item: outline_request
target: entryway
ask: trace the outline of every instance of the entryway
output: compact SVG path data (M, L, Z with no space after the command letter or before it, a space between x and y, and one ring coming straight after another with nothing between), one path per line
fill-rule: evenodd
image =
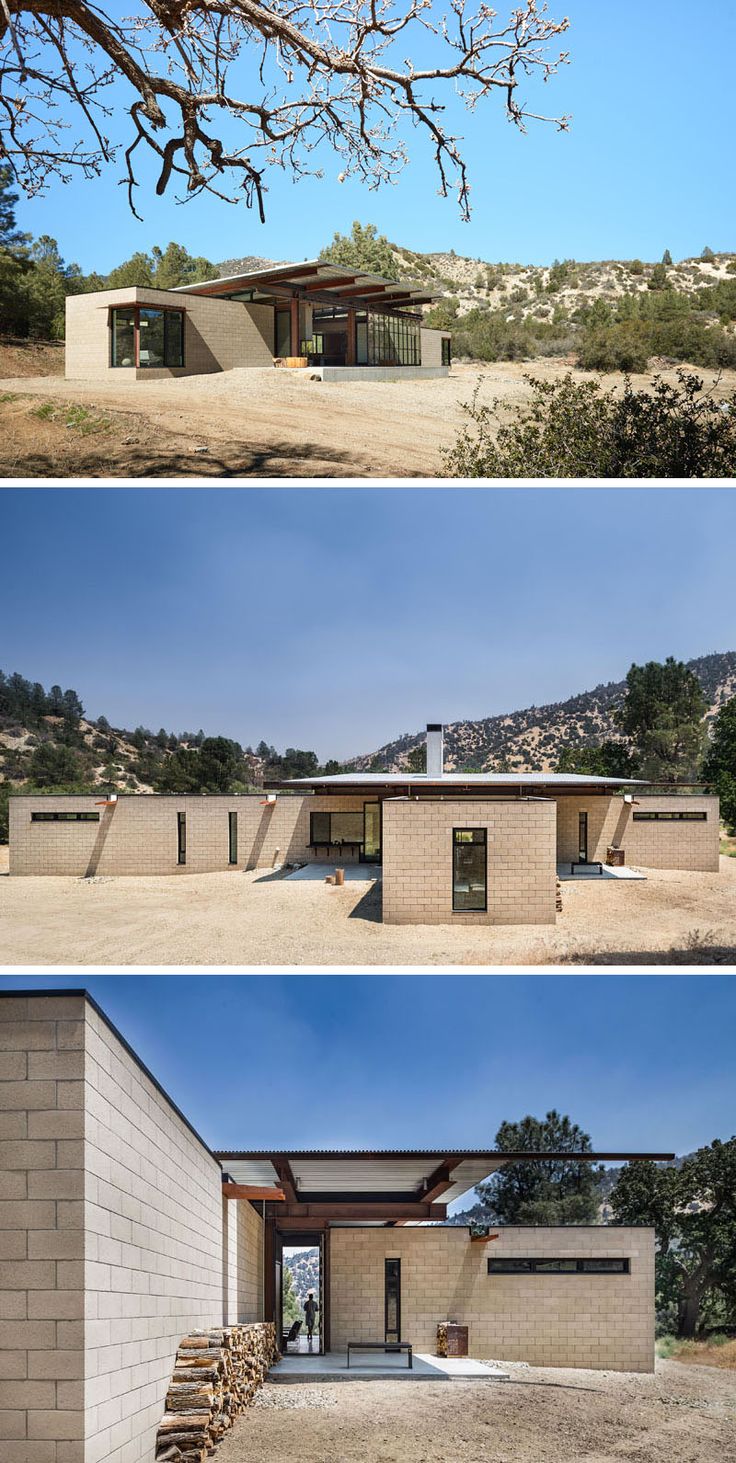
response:
M326 1349L329 1327L326 1277L328 1234L324 1231L278 1235L275 1261L276 1277L275 1292L277 1300L277 1328L282 1355L298 1365L308 1360L321 1357Z

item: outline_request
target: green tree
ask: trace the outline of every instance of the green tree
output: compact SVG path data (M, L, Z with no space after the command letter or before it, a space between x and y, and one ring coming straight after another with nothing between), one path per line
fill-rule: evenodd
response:
M647 288L653 291L663 290L671 287L667 274L667 268L664 262L652 266L652 271L647 282Z
M138 286L153 286L153 261L150 255L142 252L136 252L127 260L112 270L107 277L106 287L110 289Z
M491 1222L500 1224L543 1225L587 1224L595 1222L599 1200L597 1185L602 1169L588 1161L576 1162L564 1157L534 1162L505 1163L490 1179L478 1186L478 1194ZM590 1136L568 1118L551 1109L542 1120L527 1115L519 1122L503 1122L496 1133L495 1146L501 1152L545 1152L560 1153L592 1151Z
M610 739L597 745L563 748L558 758L556 771L562 773L575 773L616 778L636 777L638 770L637 758L623 742Z
M663 254L661 263L666 267L670 267L673 265L673 261L671 253L667 247Z
M720 708L713 722L712 735L703 762L703 775L719 796L722 816L730 831L736 833L736 695Z
M715 1140L684 1160L680 1166L663 1167L651 1162L635 1163L625 1167L610 1196L615 1225L652 1225L656 1232L656 1288L660 1330L670 1330L673 1320L677 1336L692 1339L704 1323L731 1317L736 1300L736 1136L725 1142Z
M426 745L422 743L411 748L407 756L407 770L411 773L416 774L426 772L427 768L426 751Z
M224 737L210 737L204 739L199 750L199 760L198 767L200 787L208 791L226 793L231 790L233 783L242 767L243 755L241 746L236 742Z
M170 242L164 251L155 245L152 251L152 283L156 288L169 289L189 283L199 282L216 276L216 267L204 257L191 257L185 247L175 242Z
M632 741L638 753L643 776L656 780L686 780L697 777L705 736L703 721L706 708L703 692L697 676L682 663L669 656L664 663L650 662L642 666L632 664L627 675L626 697L617 717L621 729Z
M18 195L12 190L12 174L8 166L0 166L0 330L23 335L27 333L27 317L25 291L26 280L30 265L28 250L31 236L19 231L16 226L15 211Z
M729 478L736 475L736 391L722 404L703 392L703 379L680 370L676 387L655 376L649 391L637 391L626 381L623 392L603 391L599 382L576 382L570 374L555 382L526 377L532 388L531 404L516 410L510 421L504 402L496 400L485 406L479 402L480 383L471 401L462 406L468 422L460 431L452 448L443 449L444 476L469 478L590 477L695 477Z
M28 765L28 771L31 782L40 788L52 787L57 788L64 784L77 783L83 775L83 767L79 757L70 747L47 740L34 749Z
M390 279L396 279L397 265L389 242L385 236L378 235L376 226L371 224L363 225L358 221L354 221L352 227L351 233L348 237L336 232L330 245L320 253L320 257L326 261L369 273L374 273Z
M298 1319L302 1319L302 1309L294 1289L291 1271L285 1262L282 1269L282 1315L283 1325L287 1329Z
M715 260L716 256L713 250L709 246L705 246L701 253L701 259L705 261L710 261Z

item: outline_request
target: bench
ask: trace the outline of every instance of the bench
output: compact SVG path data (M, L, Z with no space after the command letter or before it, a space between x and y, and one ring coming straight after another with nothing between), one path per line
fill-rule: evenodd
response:
M382 1351L386 1353L394 1353L406 1351L408 1356L408 1369L413 1369L413 1359L412 1344L407 1342L349 1342L347 1346L347 1367L350 1368L351 1350L359 1350Z
M603 875L603 864L597 861L580 860L571 862L571 874L573 876L576 868L583 868L588 869L597 868L599 874Z
M344 840L339 842L319 841L310 842L309 848L315 850L323 849L329 854L332 850L339 856L345 849L360 855L363 847L362 841Z

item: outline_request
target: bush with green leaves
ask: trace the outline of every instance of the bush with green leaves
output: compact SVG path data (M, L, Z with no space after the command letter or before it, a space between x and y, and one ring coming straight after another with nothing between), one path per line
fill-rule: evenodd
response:
M677 386L655 376L648 391L636 391L627 378L623 391L604 390L598 381L577 382L571 373L552 383L526 376L532 391L531 404L516 410L511 420L498 399L487 405L480 402L481 379L471 401L462 406L467 419L451 448L442 450L444 476L465 478L594 477L726 478L736 475L736 392L721 402L698 376L679 370Z
M730 832L736 835L736 695L721 707L713 721L712 736L703 762L703 774L709 785L719 794L721 814Z

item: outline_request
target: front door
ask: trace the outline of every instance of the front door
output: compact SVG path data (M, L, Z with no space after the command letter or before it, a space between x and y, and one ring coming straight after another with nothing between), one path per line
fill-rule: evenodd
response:
M381 811L379 801L365 802L363 812L363 845L362 858L364 862L379 863L381 858Z
M588 863L588 816L587 812L579 812L579 818L578 861L584 863Z

